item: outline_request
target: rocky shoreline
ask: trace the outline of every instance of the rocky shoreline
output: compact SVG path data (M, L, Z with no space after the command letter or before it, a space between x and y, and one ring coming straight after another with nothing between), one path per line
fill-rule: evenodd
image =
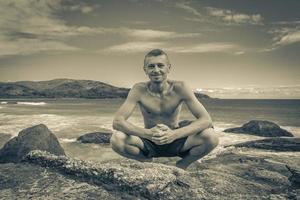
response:
M36 145L32 149L27 145L24 152L26 151L20 162L3 162L0 166L0 197L6 199L128 199L252 199L297 199L300 195L300 168L300 159L299 138L291 137L270 137L224 147L223 151L214 156L203 159L201 163L194 164L186 171L174 167L175 158L159 158L150 163L144 163L122 158L113 161L101 162L90 162L68 157L62 152L55 155L51 148L45 149L40 149L39 144L46 145L42 141L33 143ZM32 136L32 132L40 137L46 129L40 126L21 131L17 140L22 144L31 142L24 142L24 132ZM0 159L4 155L0 153ZM5 148L6 144L1 150Z

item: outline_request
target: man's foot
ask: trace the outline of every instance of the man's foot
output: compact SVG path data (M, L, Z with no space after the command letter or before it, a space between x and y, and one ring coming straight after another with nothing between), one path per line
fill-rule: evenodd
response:
M141 162L153 162L153 158L132 158L134 159Z
M184 170L188 169L187 168L190 164L187 163L181 160L180 160L178 161L177 161L175 166Z

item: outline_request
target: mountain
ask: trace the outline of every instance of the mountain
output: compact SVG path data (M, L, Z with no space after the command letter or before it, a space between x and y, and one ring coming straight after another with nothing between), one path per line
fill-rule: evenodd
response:
M30 81L10 82L8 83L0 82L0 97L3 98L100 98L123 98L127 97L129 89L125 88L120 88L104 83L98 81L84 80L62 79L55 79L48 81L42 81L36 82Z
M0 98L92 98L98 99L109 98L126 98L130 89L126 88L121 88L110 85L99 81L85 80L63 79L53 79L55 80L33 82L35 81L4 82L0 82ZM210 98L209 96L196 92L195 94L197 98Z

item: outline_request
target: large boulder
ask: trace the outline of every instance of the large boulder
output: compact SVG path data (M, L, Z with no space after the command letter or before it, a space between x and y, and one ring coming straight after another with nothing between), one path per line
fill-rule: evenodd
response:
M77 138L77 142L78 141L82 143L89 143L104 144L108 144L110 143L110 139L112 134L112 131L107 129L103 129L97 132L89 133L88 133Z
M273 137L275 138L270 138L259 140L251 141L240 143L233 145L236 147L241 147L254 148L270 150L281 151L300 151L300 138L289 138Z
M12 136L10 134L2 133L0 133L0 149Z
M294 186L297 188L300 188L300 169L299 167L295 168L297 167L292 167L288 165L286 165L287 169L290 171L291 175L289 178L289 179L293 185Z
M66 155L63 149L60 145L56 137L44 124L40 124L23 130L19 133L17 137L15 137L8 141L0 151L0 163L15 162L20 162L22 158L32 150L40 150L47 151L55 155Z
M281 137L279 136L293 137L293 134L281 128L276 124L272 122L268 121L256 120L252 120L250 121L242 126L242 127L231 128L224 130L224 132L237 133L242 133L260 136L267 137Z

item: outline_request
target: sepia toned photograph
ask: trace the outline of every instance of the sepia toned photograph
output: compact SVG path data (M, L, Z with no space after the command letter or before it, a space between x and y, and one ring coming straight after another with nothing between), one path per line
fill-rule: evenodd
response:
M270 1L252 0L23 0L0 0L0 200L76 199L100 200L131 199L152 200L247 200L298 200L300 196L300 0L274 0Z

